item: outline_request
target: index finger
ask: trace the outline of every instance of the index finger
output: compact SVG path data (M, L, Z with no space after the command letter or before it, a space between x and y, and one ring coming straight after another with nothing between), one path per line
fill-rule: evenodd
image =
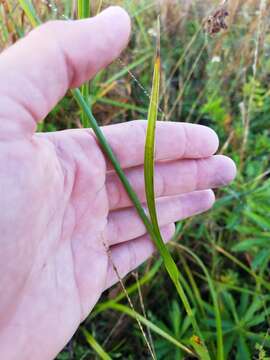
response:
M156 125L156 135L155 160L159 161L183 159L193 159L206 158L211 156L217 151L219 143L217 134L210 128L205 126L187 123L169 122L158 121ZM106 138L118 160L122 168L128 168L138 166L144 164L144 150L146 134L147 121L143 120L137 120L128 122L101 127ZM53 133L43 134L47 137L57 139L58 142L66 143L67 138L71 138L81 145L86 149L90 147L89 135L89 129L72 129ZM107 167L108 171L113 168L108 160ZM89 158L92 153L89 149Z
M155 160L158 161L182 159L194 159L210 157L217 151L219 144L218 135L210 128L205 126L187 123L171 122L164 122L158 121L156 128ZM119 124L103 127L103 131L107 139L118 159L122 167L125 168L141 165L144 161L144 150L146 134L147 121L139 120L121 124Z

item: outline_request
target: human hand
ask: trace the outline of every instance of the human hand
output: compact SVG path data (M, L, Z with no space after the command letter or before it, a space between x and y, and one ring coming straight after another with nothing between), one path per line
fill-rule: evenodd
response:
M89 130L82 129L43 134L35 133L37 122L45 117L64 95L68 88L77 87L117 57L128 41L130 29L130 21L127 14L119 7L111 7L96 18L81 21L51 22L37 29L0 55L0 201L1 205L0 224L0 315L0 340L1 358L8 360L45 360L54 358L68 341L98 300L102 292L118 281L106 249L110 248L111 257L122 277L152 255L154 247L117 177L104 156L93 133ZM196 125L164 122L157 125L156 168L156 184L157 206L164 239L168 240L174 232L174 221L206 211L214 202L213 188L228 184L235 177L235 166L231 160L223 156L213 156L218 146L218 138L211 129ZM145 201L143 174L143 157L146 121L136 121L102 128L106 137L141 200Z

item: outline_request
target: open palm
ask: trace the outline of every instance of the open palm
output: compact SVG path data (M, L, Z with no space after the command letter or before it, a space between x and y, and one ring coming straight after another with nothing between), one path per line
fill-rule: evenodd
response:
M153 245L117 177L102 152L91 130L80 129L46 134L35 134L36 122L44 118L64 95L68 88L80 85L117 57L128 41L130 26L129 18L121 8L112 7L93 19L71 22L51 22L39 28L0 55L0 201L1 205L0 224L0 270L1 274L0 291L0 340L1 358L8 360L53 359L64 346L93 307L103 291L117 281L112 262L123 276L142 262L154 251ZM215 200L211 188L227 184L235 176L235 167L231 160L222 156L213 156L218 146L217 136L212 130L201 126L177 123L159 123L157 127L156 168L156 190L159 219L165 240L169 240L174 230L174 221L208 210ZM144 201L143 166L143 154L146 124L145 120L104 127L104 133L141 200Z

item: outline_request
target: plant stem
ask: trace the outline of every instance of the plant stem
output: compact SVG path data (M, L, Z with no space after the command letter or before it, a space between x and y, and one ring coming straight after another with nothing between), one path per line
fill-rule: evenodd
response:
M91 5L91 0L77 0L77 4L78 16L79 19L83 19L87 18L91 16L91 9L90 11ZM86 83L81 86L81 91L84 98L88 105L89 103L89 82L87 81ZM90 125L87 117L83 111L82 110L81 117L81 121L84 128L89 128Z
M87 104L84 99L79 89L73 89L72 92L74 97L78 104L85 113L87 117L91 127L97 138L102 148L111 162L118 176L129 196L135 207L145 226L151 237L155 237L151 224L136 194L132 188L111 148L106 139L96 120Z

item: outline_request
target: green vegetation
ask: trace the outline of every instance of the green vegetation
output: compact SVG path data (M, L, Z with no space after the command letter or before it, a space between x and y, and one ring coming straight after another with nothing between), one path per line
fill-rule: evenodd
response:
M119 60L97 75L90 83L82 88L83 97L75 91L75 98L83 108L88 104L100 125L147 117L149 103L152 104L153 126L157 115L164 120L198 123L213 126L220 138L220 152L228 154L236 161L239 170L237 179L231 186L217 192L217 203L210 213L179 223L173 240L168 246L180 272L180 284L190 305L192 317L187 312L157 255L123 281L134 308L130 307L121 285L117 285L106 293L65 350L58 356L58 360L79 359L193 359L195 353L202 359L270 359L270 266L270 95L269 85L270 63L270 31L269 16L270 4L262 0L229 0L229 29L213 37L206 35L202 30L202 23L214 5L213 1L164 0L112 1L91 0L91 10L86 1L79 1L78 17L84 17L90 12L93 16L103 7L117 3L126 8L133 18L133 33L129 47ZM7 46L29 31L37 21L36 12L42 21L54 18L77 17L76 9L69 0L62 0L43 2L34 0L28 20L20 7L11 0L0 2L0 48ZM72 95L68 94L46 119L42 131L49 131L86 125L94 122L90 108L81 113ZM160 99L158 115L156 99L150 103L154 55L156 46L156 21L159 14L161 23L161 52ZM195 335L193 317L198 324L210 356L206 352L201 339ZM150 189L148 198L151 204L151 178L147 179ZM152 142L147 159L151 165Z

